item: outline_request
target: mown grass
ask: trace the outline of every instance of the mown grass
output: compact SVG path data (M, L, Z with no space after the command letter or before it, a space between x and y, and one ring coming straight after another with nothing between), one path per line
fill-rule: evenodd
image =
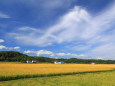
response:
M24 79L14 80L8 81L4 81L0 82L0 86L115 86L115 71L110 71L108 72L103 72L99 73L101 72L95 73L80 74L74 75L76 74L72 75L70 75L64 76L66 75L61 76L45 77L34 78Z

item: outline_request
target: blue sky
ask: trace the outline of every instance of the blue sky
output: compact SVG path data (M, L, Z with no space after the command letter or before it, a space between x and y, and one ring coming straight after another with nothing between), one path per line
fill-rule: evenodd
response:
M115 1L113 0L0 0L0 51L10 51L8 50L17 51L27 54L27 55L42 56L46 56L54 58L71 58L92 59L113 59L115 60L115 10Z

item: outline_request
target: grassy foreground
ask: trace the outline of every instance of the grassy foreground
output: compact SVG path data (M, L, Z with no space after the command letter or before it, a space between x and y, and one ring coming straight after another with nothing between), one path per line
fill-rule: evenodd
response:
M115 71L112 71L110 72L93 73L83 74L72 75L64 76L66 75L61 76L47 77L32 78L26 79L13 80L9 81L2 81L0 82L0 86L115 86Z

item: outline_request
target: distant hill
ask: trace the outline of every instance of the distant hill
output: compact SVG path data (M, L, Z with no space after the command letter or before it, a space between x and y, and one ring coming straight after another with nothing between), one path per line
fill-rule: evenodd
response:
M0 57L4 56L5 57L10 57L11 58L21 56L28 56L26 55L16 51L0 51Z
M29 56L16 51L0 51L0 61L21 61L28 57L29 57Z
M36 56L29 56L25 54L19 53L21 52L13 51L0 51L0 61L4 62L2 61L11 62L26 62L28 60L33 61L31 60L35 60L40 63L41 62L52 63L55 61L53 60L55 59L46 57Z
M64 59L65 58L57 59L47 57L35 56L29 56L25 54L19 53L21 52L13 51L0 51L0 61L4 62L2 61L13 62L26 62L28 60L33 61L31 60L35 60L39 63L53 63L55 61L62 61L66 63L72 63L85 64L89 64L93 62L93 63L100 64L115 64L115 60L102 60L88 59L78 59L76 58Z

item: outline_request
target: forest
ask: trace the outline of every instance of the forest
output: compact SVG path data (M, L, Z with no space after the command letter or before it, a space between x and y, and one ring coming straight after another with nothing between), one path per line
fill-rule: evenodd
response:
M26 63L27 60L32 61L32 60L36 60L38 64L39 63L54 63L54 61L63 61L65 63L69 63L73 64L71 63L82 64L89 64L93 62L93 63L100 64L115 64L115 60L104 60L90 59L83 59L73 58L67 59L63 58L57 59L48 57L36 56L29 56L25 54L19 53L21 52L13 51L0 51L0 62L19 62Z

